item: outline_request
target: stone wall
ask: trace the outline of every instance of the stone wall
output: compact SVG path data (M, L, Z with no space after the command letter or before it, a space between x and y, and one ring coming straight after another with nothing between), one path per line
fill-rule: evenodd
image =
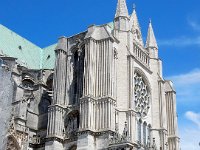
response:
M9 125L9 122L11 117L12 107L11 105L13 97L13 86L11 76L11 71L9 71L1 67L0 68L0 121L0 149L5 149L6 143L6 137Z

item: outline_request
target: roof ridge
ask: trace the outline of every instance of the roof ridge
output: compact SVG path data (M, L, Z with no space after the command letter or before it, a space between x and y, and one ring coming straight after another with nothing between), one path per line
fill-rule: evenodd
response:
M5 29L11 32L12 33L13 33L17 36L25 40L31 44L41 49L43 49L37 45L26 38L22 36L14 31L5 26L1 24L0 25L1 26Z

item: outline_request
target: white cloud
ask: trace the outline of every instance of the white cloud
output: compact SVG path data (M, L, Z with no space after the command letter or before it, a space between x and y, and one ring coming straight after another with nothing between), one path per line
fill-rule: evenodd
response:
M180 129L180 134L181 138L180 140L181 146L181 150L198 150L200 147L199 148L200 136L200 130L187 127L183 127L181 128Z
M196 113L191 111L187 111L185 114L186 118L193 122L194 123L200 128L200 113Z
M161 46L170 46L181 47L192 46L192 45L196 46L200 46L200 36L195 37L191 37L181 36L183 37L179 37L170 39L158 40L158 44Z
M200 84L200 69L194 69L194 70L188 73L184 74L177 75L169 77L171 79L176 83L176 86L181 86L195 84Z
M196 23L198 22L190 21L189 23L191 27L195 30L200 31L200 24Z
M168 77L165 79L169 79L172 80L175 86L175 88L177 92L177 100L180 102L188 101L192 102L190 101L194 102L190 104L192 104L199 101L200 97L200 69L194 69L194 70L185 74L182 74Z
M179 133L181 145L181 150L196 150L200 148L199 146L200 138L200 112L196 113L194 110L199 111L200 101L200 69L195 69L191 71L184 74L181 74L168 77L167 78L173 81L177 94L177 103L178 109L181 113L182 112L179 116L179 129L180 133ZM186 111L188 110L193 110L191 111Z
M197 18L191 17L192 16L188 17L187 16L187 21L190 26L191 28L192 26L192 29L196 31L200 31L200 23Z
M181 37L177 37L169 39L158 40L159 45L164 46L170 46L181 47L192 46L192 45L196 46L200 46L200 36L195 36L191 37L185 36L179 36ZM187 22L190 28L194 31L200 31L200 19L199 19L196 17L192 16L188 16L187 18Z

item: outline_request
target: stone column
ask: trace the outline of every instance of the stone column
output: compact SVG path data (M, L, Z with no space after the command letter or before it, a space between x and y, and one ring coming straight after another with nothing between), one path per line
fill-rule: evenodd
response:
M172 89L167 89L166 92L165 97L166 95L166 101L167 117L167 125L168 131L167 129L168 133L168 146L169 150L173 149L177 149L178 150L179 148L179 141L178 132L177 128L178 128L177 122L176 105L176 94L174 90ZM172 88L173 86L172 84L169 80L168 83L165 84L169 84Z
M48 115L48 121L47 134L48 142L45 143L45 149L52 149L52 150L56 149L63 150L63 146L62 142L64 137L63 131L64 133L64 124L63 115L65 110L64 107L65 104L66 82L67 58L67 40L65 37L61 37L59 40L58 44L55 51L56 55L56 59L54 71L53 91L53 100L51 106L49 106Z

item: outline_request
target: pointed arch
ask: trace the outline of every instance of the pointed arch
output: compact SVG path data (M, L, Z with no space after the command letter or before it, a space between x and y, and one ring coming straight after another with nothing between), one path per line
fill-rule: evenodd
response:
M53 73L51 73L48 77L46 83L47 89L50 91L54 90L53 89Z

